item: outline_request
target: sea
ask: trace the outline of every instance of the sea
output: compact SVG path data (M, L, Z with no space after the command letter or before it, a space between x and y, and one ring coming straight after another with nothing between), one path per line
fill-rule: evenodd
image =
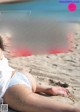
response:
M2 13L6 13L12 15L10 14L14 12L16 14L18 13L23 14L23 12L26 13L27 16L44 17L42 16L49 18L51 17L52 19L52 17L58 20L63 21L78 22L80 21L80 1L76 0L63 0L65 1L61 0L63 1L59 0L30 0L30 2L17 3L11 4L0 4L0 14ZM68 9L69 2L70 3L73 2L75 3L77 8L76 9L74 12L70 12Z

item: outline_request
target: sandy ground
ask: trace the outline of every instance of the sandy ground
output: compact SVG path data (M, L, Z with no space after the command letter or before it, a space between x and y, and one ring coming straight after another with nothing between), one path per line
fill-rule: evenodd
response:
M35 55L28 57L19 57L9 58L9 62L12 67L18 69L23 69L27 72L31 73L35 78L37 81L37 83L39 83L43 85L53 86L63 84L65 87L65 85L70 86L69 89L69 90L72 94L72 96L70 97L54 96L49 97L54 99L52 100L55 100L63 103L67 103L71 105L73 105L79 107L80 103L80 32L79 34L80 27L78 23L77 26L78 24L77 30L74 34L74 40L72 49L67 53L65 53L54 55L55 54L49 55L39 55L33 56ZM13 111L11 110L9 110L9 112Z

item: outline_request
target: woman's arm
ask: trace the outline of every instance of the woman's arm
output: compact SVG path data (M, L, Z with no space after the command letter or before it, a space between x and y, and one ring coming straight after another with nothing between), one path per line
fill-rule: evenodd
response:
M29 2L34 0L0 0L0 3L11 3L24 2Z

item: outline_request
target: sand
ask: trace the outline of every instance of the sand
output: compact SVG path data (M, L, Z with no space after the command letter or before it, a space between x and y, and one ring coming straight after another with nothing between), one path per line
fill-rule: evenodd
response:
M79 29L80 31L80 26L78 23L77 26L77 31L75 31L74 36L74 41L71 42L73 45L72 49L67 53L58 54L42 55L36 55L24 57L9 57L9 62L12 67L20 70L24 69L27 72L31 73L37 81L37 83L44 85L53 86L57 85L61 83L62 84L66 84L68 86L69 84L69 90L72 94L72 97L53 96L50 96L51 99L58 101L62 103L67 103L74 106L79 107L80 103L80 34ZM13 111L9 109L9 112L11 112ZM7 52L6 52L7 54L9 53Z

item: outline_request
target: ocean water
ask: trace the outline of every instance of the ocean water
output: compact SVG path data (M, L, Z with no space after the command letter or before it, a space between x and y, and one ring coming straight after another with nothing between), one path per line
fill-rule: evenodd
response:
M74 32L75 30L75 26L73 22L77 21L77 23L80 19L79 14L79 10L76 10L76 11L72 13L68 11L67 6L69 4L62 4L57 0L34 0L31 2L20 3L12 4L6 4L0 5L0 34L4 34L6 33L10 34L13 39L14 45L15 43L16 48L21 48L19 47L23 46L23 48L27 48L34 54L42 53L46 53L48 51L52 51L50 52L57 50L57 51L61 50L65 50L69 48L68 41L68 35ZM68 23L71 22L73 23Z
M34 17L38 16L43 17L43 16L49 18L51 17L52 19L52 17L58 20L67 21L69 21L76 22L74 21L79 22L80 20L80 13L79 15L80 11L80 2L75 4L77 5L77 10L73 12L68 11L67 6L68 8L68 3L60 3L60 1L58 0L33 0L30 2L21 3L9 4L0 4L0 9L1 13L3 10L6 14L6 10L8 14L9 14L13 13L10 11L14 11L16 15L16 12L20 13L19 12L22 14L21 12L25 12L28 14L26 15L36 16Z

